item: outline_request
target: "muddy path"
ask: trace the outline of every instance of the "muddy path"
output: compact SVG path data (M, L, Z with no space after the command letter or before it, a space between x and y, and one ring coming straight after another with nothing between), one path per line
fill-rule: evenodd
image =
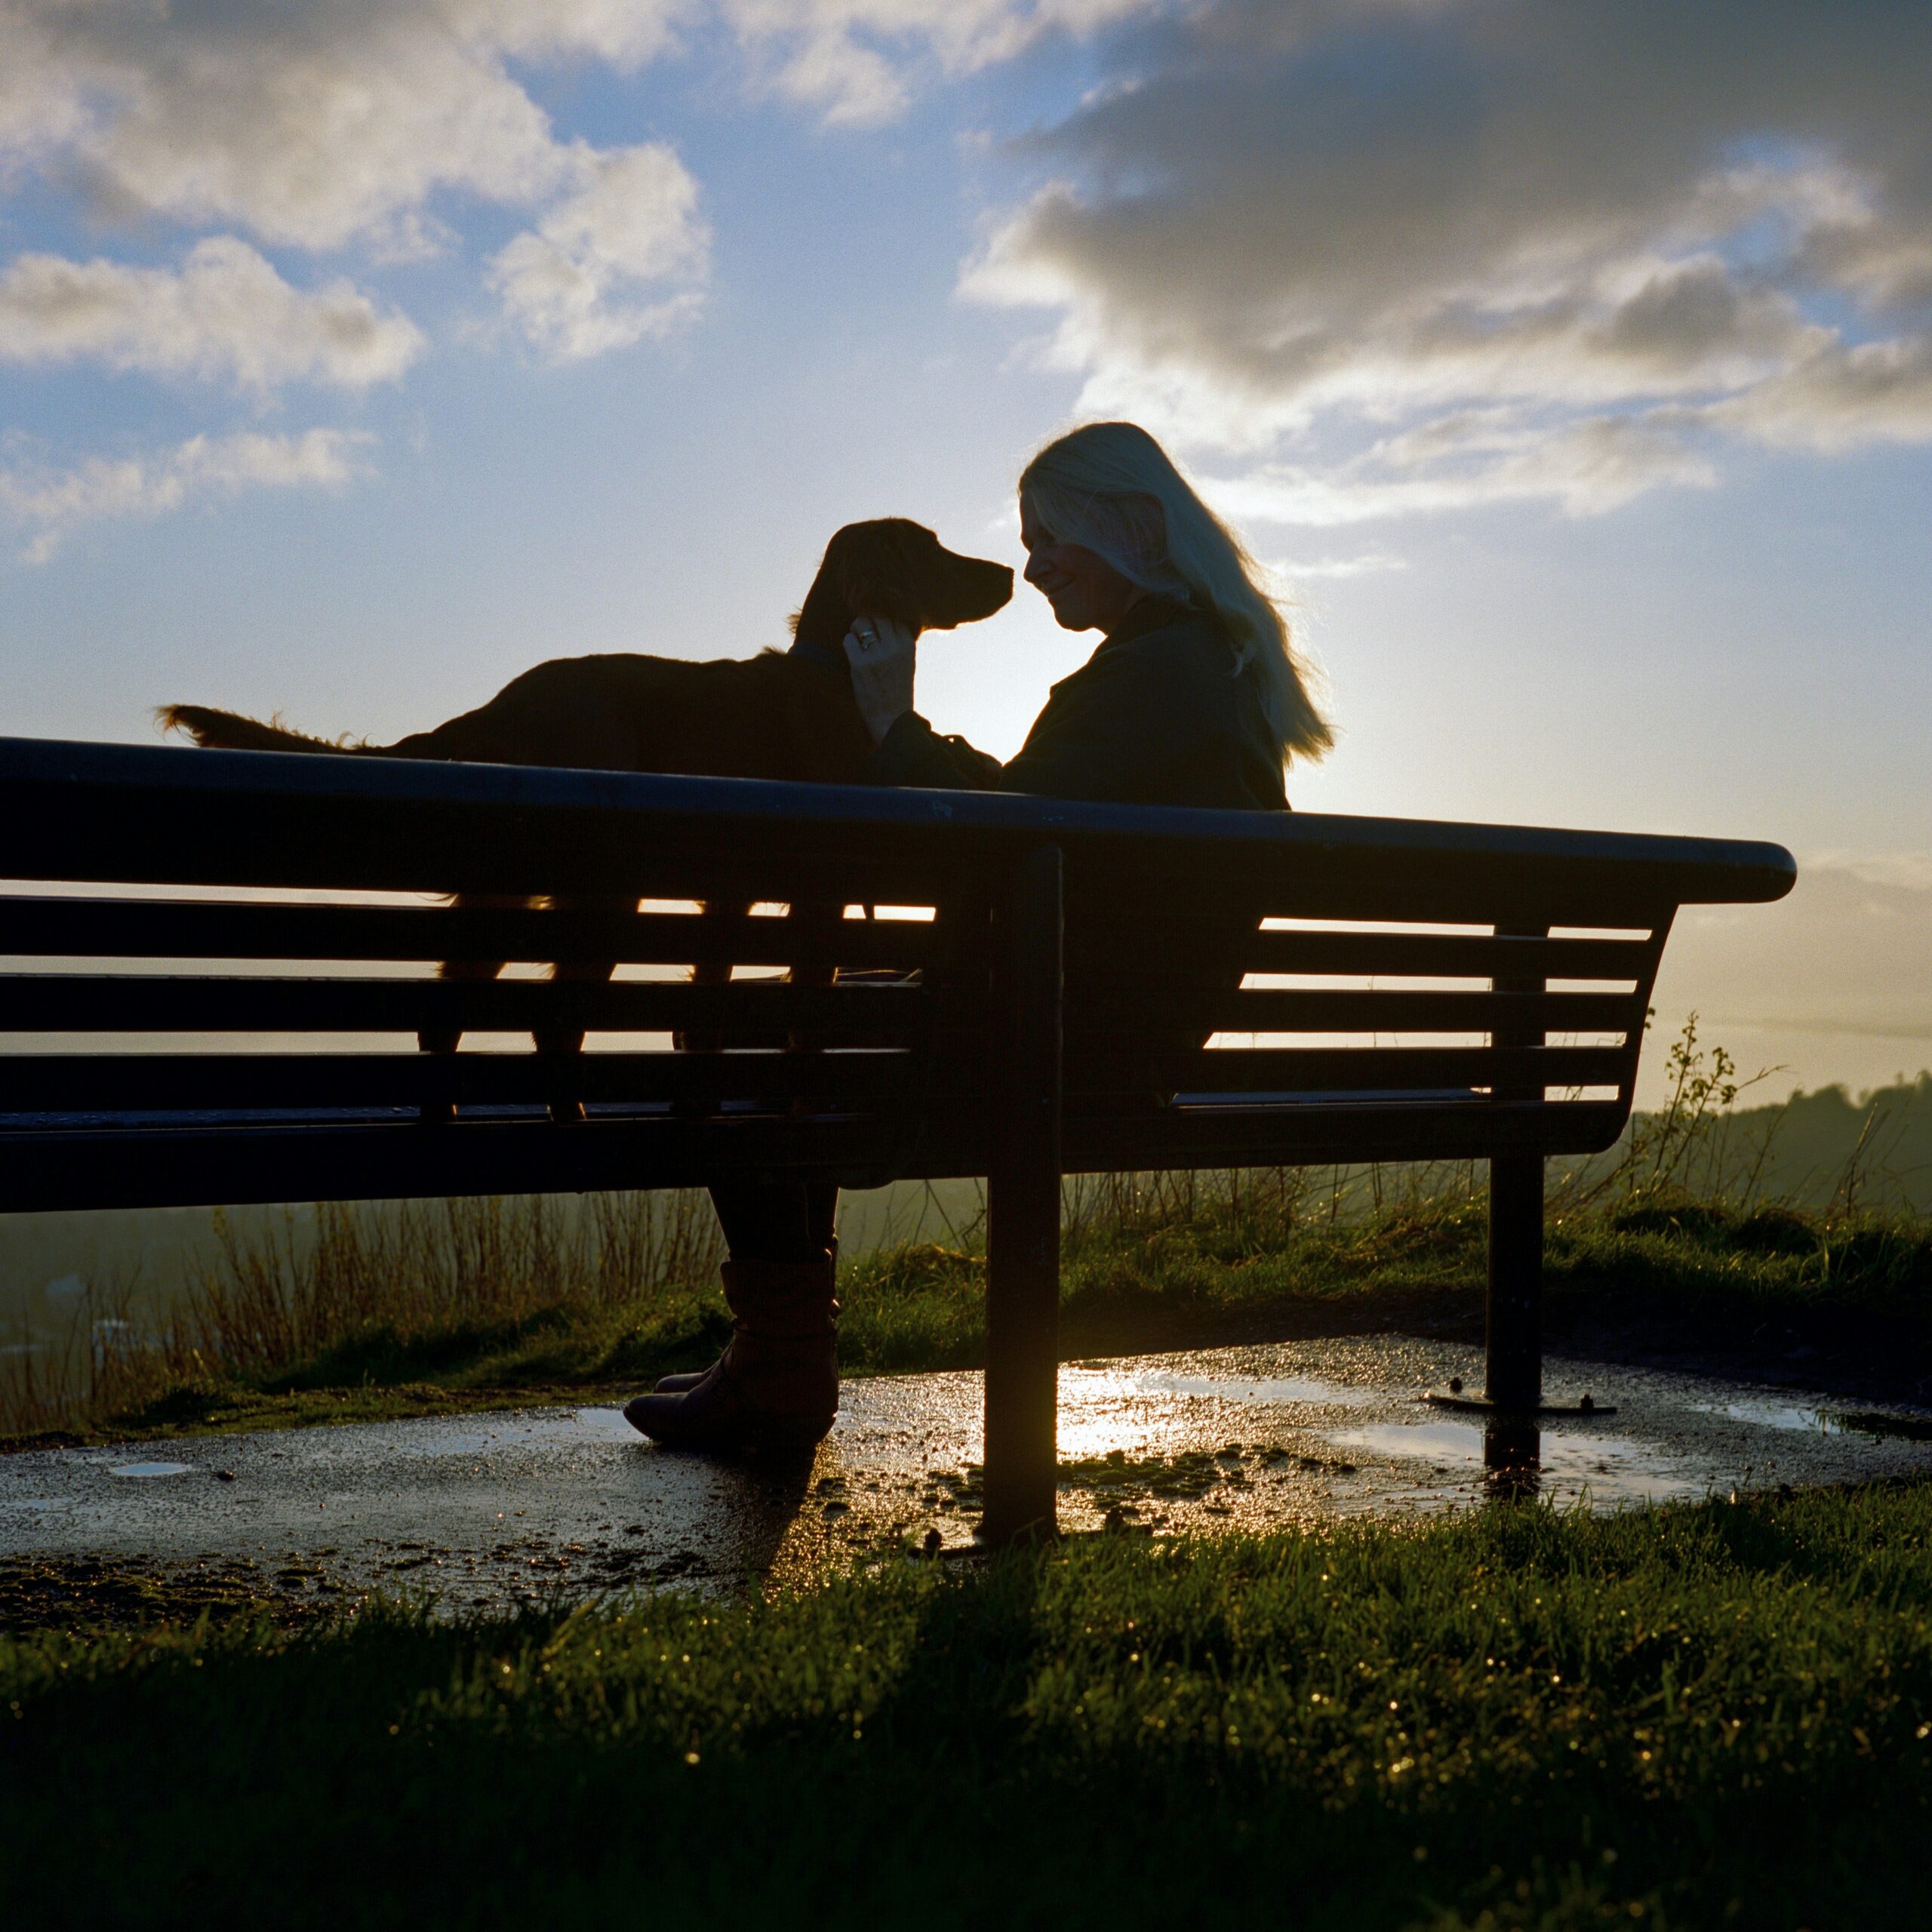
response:
M837 1429L813 1456L785 1463L679 1455L636 1437L615 1407L594 1402L245 1435L29 1451L0 1460L0 1618L8 1623L122 1621L256 1607L295 1618L383 1594L425 1594L443 1614L485 1612L672 1586L721 1592L801 1586L854 1559L971 1551L977 1505L980 1377L953 1373L851 1381ZM1077 1361L1061 1371L1061 1523L1066 1531L1209 1533L1478 1507L1503 1495L1600 1509L1932 1472L1932 1411L1795 1380L1798 1372L1755 1383L1672 1367L1552 1355L1546 1382L1552 1395L1591 1395L1597 1412L1499 1434L1478 1417L1424 1405L1424 1389L1480 1380L1480 1354L1464 1342L1385 1334Z

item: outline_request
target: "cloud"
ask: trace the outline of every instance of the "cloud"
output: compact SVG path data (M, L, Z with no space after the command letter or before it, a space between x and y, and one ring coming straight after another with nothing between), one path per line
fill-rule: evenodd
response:
M405 248L421 240L418 214L432 194L451 189L512 205L536 203L576 184L577 157L509 67L512 60L584 57L630 67L663 49L685 8L680 0L304 0L299 6L238 8L223 0L177 0L163 21L148 0L8 0L0 34L0 165L62 168L103 214L155 214L183 223L235 225L270 242L321 251L385 238Z
M1844 345L1837 343L1707 411L1706 420L1765 444L1835 454L1872 444L1932 442L1932 338Z
M260 253L235 237L216 237L195 245L179 271L128 267L100 258L84 263L42 253L20 255L0 273L0 360L30 364L95 360L116 369L228 380L259 395L296 380L356 389L398 378L423 349L422 334L405 315L382 309L344 279L309 294L291 287Z
M993 229L961 281L974 298L1050 312L1043 360L1081 375L1083 413L1137 413L1189 448L1241 455L1275 515L1320 523L1540 497L1577 515L1612 509L1647 488L1711 482L1727 440L1826 453L1932 438L1932 122L1924 114L1923 75L1932 65L1932 10L1903 0L1857 0L1840 8L1618 0L1220 0L1126 43L1109 85L1020 149L1051 177Z
M1410 567L1407 558L1386 551L1374 550L1348 556L1329 556L1305 561L1281 560L1266 564L1263 568L1291 589L1298 583L1321 580L1344 580L1364 575L1405 570Z
M1820 872L1842 874L1865 883L1905 893L1921 894L1932 902L1932 853L1914 852L1875 854L1827 850L1808 856L1800 866L1802 876Z
M486 270L517 325L555 357L582 356L663 332L695 310L707 266L691 180L669 149L654 144L601 151L559 135L528 83L529 67L585 60L626 71L665 52L703 0L300 0L298 5L247 7L218 0L0 0L0 194L38 181L100 225L224 231L193 242L176 268L26 253L0 269L0 360L29 365L91 361L115 370L229 383L260 398L297 380L357 391L401 377L425 346L415 323L343 277L304 289L288 281L257 245L326 254L352 248L376 264L444 251L459 241L453 217L476 202L526 211L535 223ZM289 438L208 433L159 456L86 458L65 472L0 471L0 509L35 531L27 554L44 560L78 525L104 515L158 515L191 500L250 488L336 485L355 474L356 438L321 429Z
M864 127L889 122L906 112L923 72L954 78L1015 58L1050 33L1088 35L1124 20L1177 11L1177 0L722 0L722 9L762 86L819 112L827 125Z
M161 454L112 459L92 456L63 472L0 469L0 510L35 532L22 555L29 563L45 562L78 527L101 518L155 516L174 511L198 497L231 497L248 489L340 488L361 469L358 453L373 439L365 433L315 428L294 435L242 432L219 436L198 435Z
M230 0L5 0L0 6L0 172L59 167L102 214L235 227L269 242L322 251L374 242L403 252L435 243L422 211L436 195L460 192L503 205L536 205L577 190L578 158L525 86L521 67L586 59L629 71L675 47L683 31L718 20L752 66L755 85L814 109L829 122L872 125L903 112L922 77L956 77L1011 59L1053 32L1087 33L1127 17L1170 11L1182 0L303 0L294 6L237 6Z
M1212 485L1215 501L1237 518L1321 528L1347 525L1387 517L1475 509L1510 503L1551 501L1573 517L1606 513L1660 485L1711 488L1718 480L1715 466L1668 425L1619 416L1584 417L1552 429L1521 423L1512 411L1449 415L1378 442L1358 457L1324 466L1260 462Z
M697 213L697 186L669 147L646 144L616 152L580 153L581 186L552 209L537 229L518 235L495 257L489 273L509 321L553 361L576 360L667 331L695 312L708 266L709 233Z

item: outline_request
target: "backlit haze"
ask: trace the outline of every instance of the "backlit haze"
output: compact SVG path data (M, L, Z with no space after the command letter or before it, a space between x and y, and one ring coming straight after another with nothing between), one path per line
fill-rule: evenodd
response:
M1658 991L1666 1029L1693 1005L1746 1069L1780 1066L1774 1087L1872 1084L1932 1063L1932 7L1646 0L317 0L245 8L218 0L0 0L0 733L152 742L154 704L193 700L386 740L467 708L543 657L609 649L714 657L779 644L829 533L855 517L912 515L956 548L1020 561L1011 480L1039 441L1081 416L1129 414L1162 435L1281 577L1331 684L1340 749L1289 782L1302 808L1762 837L1790 845L1804 876L1786 906L1684 916ZM1066 635L1026 589L1004 614L923 647L921 709L1002 755L1095 639Z

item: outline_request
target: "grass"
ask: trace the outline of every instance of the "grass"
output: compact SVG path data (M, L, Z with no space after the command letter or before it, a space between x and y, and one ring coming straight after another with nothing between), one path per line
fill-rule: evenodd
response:
M641 1266L622 1271L584 1236L574 1268L535 1269L545 1210L542 1202L444 1203L423 1211L326 1210L312 1254L237 1251L164 1334L147 1346L75 1358L66 1379L23 1372L19 1357L0 1391L0 1436L20 1441L201 1432L420 1414L644 1386L656 1375L710 1360L728 1334L728 1316L715 1285ZM1069 1358L1390 1326L1477 1336L1486 1257L1482 1196L1437 1191L1332 1220L1287 1195L1160 1176L1118 1180L1112 1202L1070 1212L1062 1288L1062 1343ZM1655 1199L1597 1204L1554 1217L1547 1232L1548 1328L1555 1337L1583 1319L1721 1349L1764 1328L1829 1345L1850 1334L1894 1352L1932 1342L1932 1220ZM852 1258L841 1271L841 1360L850 1374L977 1367L983 1357L983 1249L908 1244ZM516 1263L429 1293L423 1263L491 1223ZM678 1197L606 1197L601 1211L619 1227L678 1212ZM297 1317L257 1318L260 1309L297 1309ZM712 1260L695 1240L679 1251Z
M0 1641L0 1858L18 1923L487 1927L663 1916L727 1926L820 1921L1048 1927L1278 1923L1320 1928L1915 1927L1924 1923L1924 1844L1932 1826L1932 1484L1591 1518L1508 1506L1417 1531L1358 1525L1266 1539L1161 1543L1121 1534L970 1567L901 1560L800 1595L720 1602L685 1597L452 1624L393 1604L292 1629L242 1616L122 1632L43 1630Z

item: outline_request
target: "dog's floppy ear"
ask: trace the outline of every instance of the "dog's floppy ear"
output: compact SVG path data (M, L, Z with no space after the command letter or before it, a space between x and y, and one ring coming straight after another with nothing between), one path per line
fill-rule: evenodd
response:
M918 537L925 537L927 548L936 549L936 540L919 528L891 518L848 526L837 534L828 550L826 565L832 574L839 601L849 620L862 614L890 618L918 627L922 621L924 599L919 590L931 573L914 554Z
M791 622L796 641L838 655L841 639L860 612L875 608L854 598L882 591L881 575L866 540L876 525L858 524L845 525L833 534L801 608Z

